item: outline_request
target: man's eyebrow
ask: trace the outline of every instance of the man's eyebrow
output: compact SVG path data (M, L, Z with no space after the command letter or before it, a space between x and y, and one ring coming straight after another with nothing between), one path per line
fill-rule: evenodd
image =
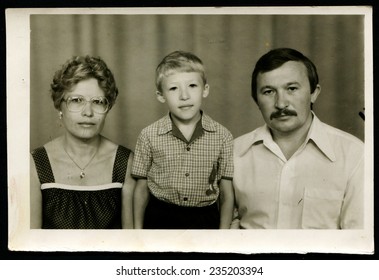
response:
M264 85L258 88L260 89L257 90L262 91L264 89L272 89L276 87L269 85Z

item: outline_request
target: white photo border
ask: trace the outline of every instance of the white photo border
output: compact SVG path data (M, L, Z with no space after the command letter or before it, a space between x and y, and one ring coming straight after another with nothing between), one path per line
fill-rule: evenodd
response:
M39 9L6 9L7 96L8 206L9 225L8 230L9 241L8 246L11 251L105 251L128 252L202 252L251 254L252 253L327 253L372 254L374 249L373 202L373 64L372 11L370 7L345 7L254 7L216 8L210 7L190 8L81 8L63 9L59 8ZM364 15L365 72L365 205L365 229L361 230L238 230L203 231L161 230L85 230L30 230L29 161L30 145L29 141L30 91L30 15L35 14L150 14L158 14L274 14L292 14L296 15L325 14L352 14Z

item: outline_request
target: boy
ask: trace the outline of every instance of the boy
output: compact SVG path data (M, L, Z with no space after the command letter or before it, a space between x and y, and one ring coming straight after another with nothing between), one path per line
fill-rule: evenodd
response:
M138 180L134 195L134 228L139 229L229 229L231 224L234 201L234 194L232 186L233 169L232 136L230 132L201 111L202 99L208 96L209 90L202 62L199 58L191 53L180 51L176 51L166 56L158 66L156 72L157 99L168 106L169 114L141 131L136 145L132 176Z

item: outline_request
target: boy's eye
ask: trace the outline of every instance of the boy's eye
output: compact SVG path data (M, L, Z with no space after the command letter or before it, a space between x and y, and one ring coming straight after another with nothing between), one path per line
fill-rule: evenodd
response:
M198 86L197 84L190 84L189 87L194 88Z
M170 86L169 91L174 91L178 88L176 87L171 87Z

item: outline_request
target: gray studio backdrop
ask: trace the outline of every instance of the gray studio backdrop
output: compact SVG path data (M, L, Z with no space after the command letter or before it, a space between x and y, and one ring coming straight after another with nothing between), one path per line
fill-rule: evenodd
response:
M164 56L175 50L184 50L193 52L199 56L205 64L210 86L210 94L204 101L203 109L213 118L225 126L237 137L254 129L264 123L259 111L250 94L250 79L254 65L258 58L272 48L287 47L298 49L314 61L318 69L322 91L313 109L321 120L348 132L364 140L364 122L359 113L364 107L364 17L359 15L152 15L31 15L30 20L31 31L30 54L31 79L30 90L30 148L33 149L60 135L63 131L49 94L49 88L54 72L69 58L74 55L91 55L100 56L114 73L119 90L119 96L115 105L108 115L103 135L118 143L134 149L137 137L143 128L167 113L167 108L156 100L154 78L156 66Z

